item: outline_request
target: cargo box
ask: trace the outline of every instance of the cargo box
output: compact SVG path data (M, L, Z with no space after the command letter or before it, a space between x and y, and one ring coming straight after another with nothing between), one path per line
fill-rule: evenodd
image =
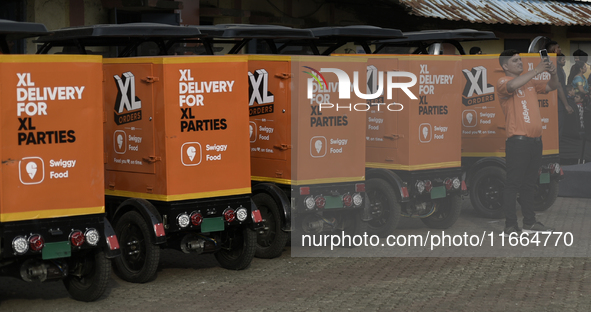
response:
M164 56L165 57L105 59L104 64L105 116L105 186L107 195L141 198L162 201L172 201L244 194L250 194L250 178L248 131L248 122L243 104L248 94L246 56L214 56L184 57Z
M102 65L100 56L87 56L3 55L0 59L0 69L2 73L0 80L1 93L0 104L2 117L2 178L0 182L2 192L0 208L0 221L4 222L55 218L104 213L102 133Z

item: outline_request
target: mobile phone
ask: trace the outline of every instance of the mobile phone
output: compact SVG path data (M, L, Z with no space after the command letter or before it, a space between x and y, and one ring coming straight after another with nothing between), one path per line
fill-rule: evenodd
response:
M542 61L549 62L549 56L546 49L543 49L539 51L540 56L542 60Z

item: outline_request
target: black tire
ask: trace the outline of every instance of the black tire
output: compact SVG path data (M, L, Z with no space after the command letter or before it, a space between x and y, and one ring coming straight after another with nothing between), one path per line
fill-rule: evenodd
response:
M421 218L421 221L430 228L437 229L446 229L452 226L458 219L461 213L462 207L462 202L461 197L458 193L458 195L451 195L445 198L441 199L435 200L435 204L437 205L435 212L430 216L425 218Z
M483 216L487 218L499 219L504 217L504 213L502 209L503 201L503 194L506 178L506 171L499 167L485 167L476 172L470 183L470 200L473 208Z
M72 298L76 300L87 302L95 301L102 296L109 282L111 271L111 263L105 256L104 252L98 249L95 251L89 252L85 255L78 258L73 258L74 263L71 263L71 269L80 269L82 273L81 277L70 274L63 280L64 285ZM82 268L77 267L82 265Z
M537 211L545 211L551 207L557 199L559 188L559 182L556 180L552 180L547 184L538 184L536 190L534 194L534 205L535 203L534 210Z
M280 256L286 245L290 235L281 229L283 224L281 216L282 212L277 204L272 197L264 193L260 193L253 196L253 200L260 212L262 217L265 221L265 229L257 233L257 244L255 256L259 258L266 258L268 259Z
M134 283L144 283L152 280L155 278L160 256L160 247L154 244L154 238L147 223L139 213L135 211L129 211L122 216L117 222L115 226L115 231L120 243L122 255L114 259L115 265L115 273L123 280Z
M257 234L246 226L242 228L227 229L222 235L223 245L221 249L215 253L215 257L223 268L234 270L242 270L249 267L255 254L257 245Z
M367 226L368 234L373 235L377 235L382 238L384 238L391 234L396 228L400 219L401 213L401 206L394 190L384 179L374 178L366 181L366 193L369 198L370 204L370 210L372 214L372 219L367 222Z

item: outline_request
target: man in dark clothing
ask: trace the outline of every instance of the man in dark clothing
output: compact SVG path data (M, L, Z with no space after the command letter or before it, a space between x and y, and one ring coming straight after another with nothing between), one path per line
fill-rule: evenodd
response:
M554 41L551 41L546 44L546 49L548 53L557 53L557 72L559 83L559 87L557 88L558 98L558 113L559 135L559 139L561 136L563 131L564 125L565 113L572 114L574 110L568 103L565 90L566 84L566 74L564 70L564 67L566 63L566 57L562 54L561 49L558 43Z
M541 61L533 70L523 74L523 64L520 56L516 50L505 50L500 54L499 62L506 75L498 80L497 88L500 104L506 117L506 157L507 175L503 198L503 207L506 219L504 235L517 234L522 232L518 225L516 211L516 205L517 193L519 192L523 218L523 231L528 233L536 231L550 231L553 230L536 221L533 197L542 155L542 124L537 93L546 93L558 87L556 68L551 61ZM538 79L532 79L547 70L551 74L549 82Z

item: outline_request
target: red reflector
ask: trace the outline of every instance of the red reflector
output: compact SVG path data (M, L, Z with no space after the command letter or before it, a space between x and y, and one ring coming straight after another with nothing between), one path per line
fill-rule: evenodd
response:
M426 180L425 183L425 190L426 192L430 192L432 189L432 182L430 180Z
M252 210L252 215L253 221L254 223L258 223L263 221L259 210L254 210L253 212Z
M310 193L310 187L300 187L300 195L309 195Z
M191 222L194 226L198 226L202 223L203 219L202 215L198 212L197 213L193 213L190 218L191 218Z
M461 189L462 191L466 191L467 189L467 187L465 181L462 181L461 184Z
M85 239L84 234L80 231L76 231L71 233L70 238L72 245L79 247L83 244Z
M560 168L560 174L561 176L564 175L562 168Z
M162 223L159 223L154 225L154 230L157 237L160 237L165 236L165 231Z
M356 184L355 185L355 191L358 192L365 192L365 184L363 183L358 183Z
M36 251L40 251L44 246L44 239L39 235L34 235L29 238L29 241L31 250Z
M321 196L317 196L315 199L315 203L318 208L323 209L325 206L326 202L325 198Z
M235 211L233 209L229 208L230 209L226 209L223 214L224 214L224 217L227 222L231 222L235 220Z
M348 207L352 206L353 202L353 199L351 195L349 194L347 194L343 196L343 202L344 206Z
M444 183L447 190L451 190L451 189L453 185L453 184L452 180L448 178L448 179L445 180Z
M403 198L408 198L409 196L409 195L407 187L402 187L401 190Z
M118 240L116 235L112 235L107 237L107 243L109 247L110 250L116 250L120 248L119 245Z

